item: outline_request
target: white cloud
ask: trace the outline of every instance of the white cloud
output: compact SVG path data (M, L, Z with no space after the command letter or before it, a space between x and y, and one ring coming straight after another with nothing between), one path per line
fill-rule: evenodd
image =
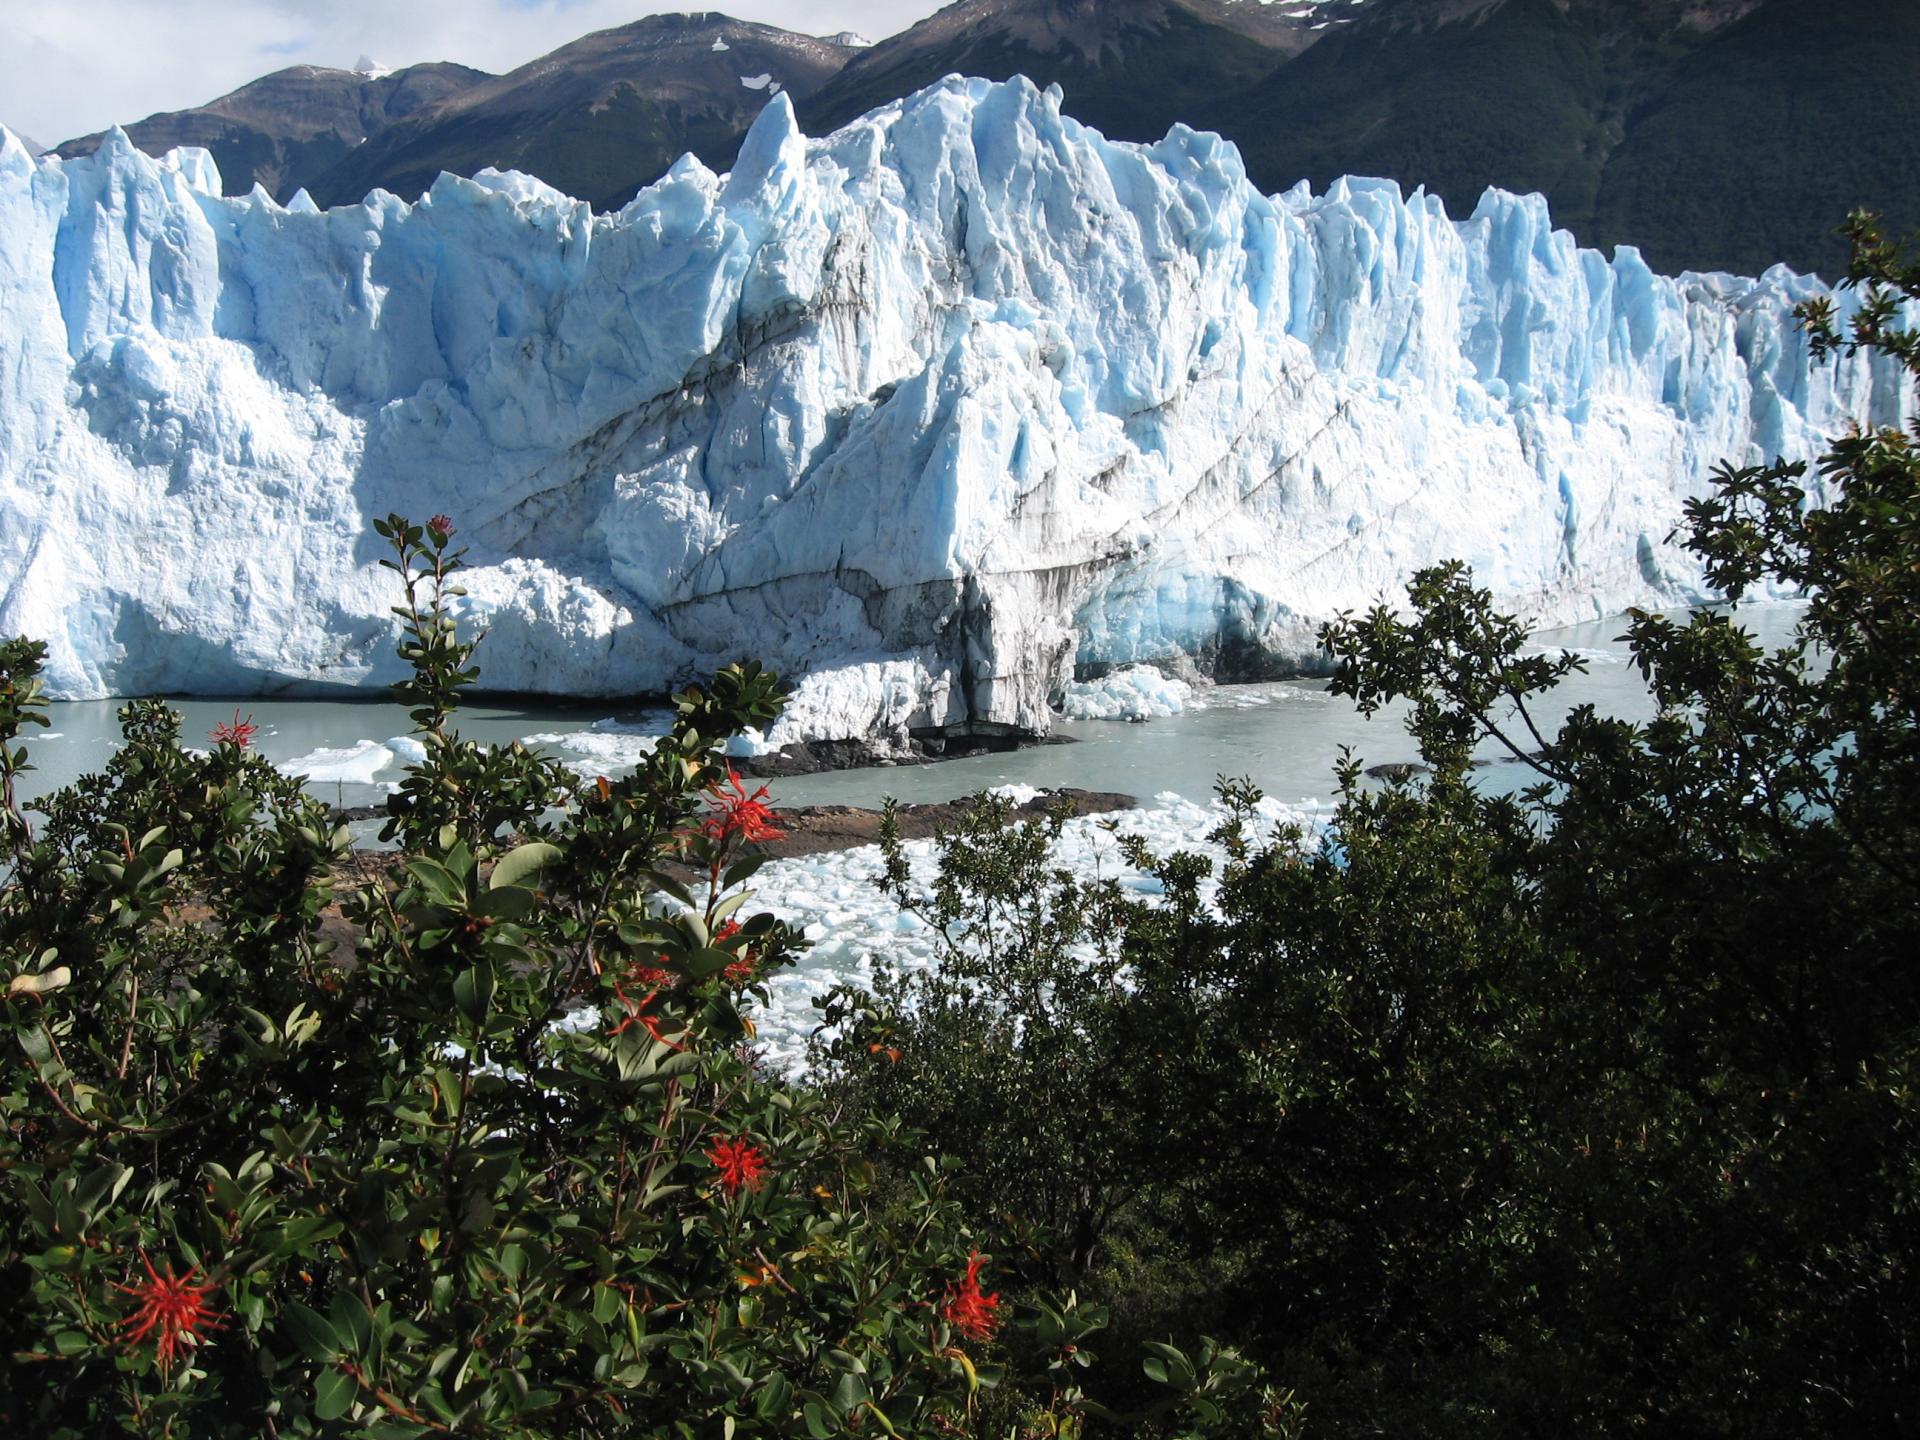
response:
M364 54L389 67L445 59L496 72L512 69L588 31L616 26L670 8L610 0L312 0L25 0L8 6L0 55L0 120L50 144L162 111L197 107L283 65L305 63L349 68ZM878 40L938 9L940 0L740 0L727 11L735 17L820 35L853 29Z

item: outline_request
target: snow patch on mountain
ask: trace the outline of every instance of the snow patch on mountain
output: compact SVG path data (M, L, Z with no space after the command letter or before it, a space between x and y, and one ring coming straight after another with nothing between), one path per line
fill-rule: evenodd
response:
M1367 179L1261 196L1229 143L1179 127L1151 147L1111 143L1060 113L1058 91L953 78L817 141L800 134L788 96L770 100L727 177L690 158L609 216L523 175L443 176L415 206L381 192L330 212L255 195L227 200L204 150L150 160L116 132L87 160L33 159L8 135L0 156L0 628L46 638L55 694L246 693L378 684L394 677L392 586L369 522L390 512L452 515L470 552L465 615L488 634L478 657L491 686L580 696L663 692L746 654L796 678L797 700L767 740L864 736L895 743L927 727L1040 729L1076 665L1165 664L1182 674L1250 675L1314 660L1316 624L1393 593L1416 566L1461 555L1504 602L1542 625L1699 595L1699 572L1667 537L1717 461L1812 455L1850 421L1898 421L1909 401L1895 371L1864 356L1814 366L1791 310L1821 287L1797 275L1656 277L1631 249L1604 258L1553 229L1543 200L1492 191L1460 222L1433 197Z

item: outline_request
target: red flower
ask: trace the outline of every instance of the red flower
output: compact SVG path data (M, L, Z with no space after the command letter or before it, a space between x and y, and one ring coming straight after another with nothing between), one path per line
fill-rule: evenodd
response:
M430 534L443 543L452 537L455 528L453 521L447 516L443 514L436 514L427 523L426 528Z
M976 1341L985 1341L991 1338L1005 1318L998 1313L999 1299L997 1292L985 1294L980 1290L979 1273L985 1262L984 1257L976 1250L970 1256L964 1277L956 1284L949 1287L940 1309L940 1316L966 1337Z
M254 724L250 715L243 722L236 707L232 722L222 722L212 729L211 738L216 745L231 743L242 750L249 747L258 727Z
M124 1342L132 1347L154 1337L156 1363L164 1379L186 1343L199 1343L206 1333L222 1327L226 1322L212 1313L207 1299L218 1287L211 1283L193 1284L200 1267L195 1266L184 1276L176 1278L169 1262L164 1275L156 1271L144 1250L140 1257L149 1279L134 1285L114 1285L118 1290L140 1300L135 1312L122 1322Z
M716 1139L704 1153L719 1171L719 1183L731 1199L743 1188L756 1191L760 1189L768 1172L765 1155L746 1137Z
M702 821L701 829L709 837L722 843L735 836L749 841L758 842L783 838L785 832L773 825L767 787L761 786L749 796L737 772L729 768L728 777L733 793L729 794L724 786L716 785L707 792L708 803L714 811Z
M675 988L683 977L666 967L667 956L659 955L660 964L652 965L636 962L630 965L623 976L624 980L656 991Z
M652 1007L661 992L656 988L636 1001L629 996L621 983L615 982L614 989L617 1001L627 1012L625 1018L609 1030L609 1038L621 1035L636 1024L644 1028L653 1039L671 1049L681 1049L680 1045L669 1039L664 1030L662 1017L652 1012Z
M744 985L753 980L757 971L759 960L756 950L748 949L737 959L726 966L723 972L724 979L736 985ZM714 944L720 945L740 934L741 928L737 921L728 919L714 937Z

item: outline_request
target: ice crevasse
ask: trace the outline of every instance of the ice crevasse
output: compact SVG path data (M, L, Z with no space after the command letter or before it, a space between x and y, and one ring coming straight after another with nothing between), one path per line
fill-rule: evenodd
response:
M1654 275L1630 248L1608 259L1554 230L1542 199L1489 191L1469 219L1450 221L1437 198L1368 179L1262 196L1229 143L1179 127L1152 146L1111 143L1061 113L1059 91L952 78L819 140L803 137L786 95L769 101L726 177L687 157L619 212L601 215L521 174L443 177L414 205L379 191L356 207L224 197L205 151L148 159L116 131L92 159L32 159L10 134L0 144L0 626L47 639L56 694L314 692L393 679L391 584L372 518L451 515L470 550L467 601L490 687L589 696L663 692L726 660L752 655L801 680L793 708L770 739L898 736L918 727L1046 728L1049 702L1076 668L1155 663L1201 674L1256 675L1310 660L1318 621L1394 593L1414 568L1463 557L1504 602L1542 624L1696 596L1701 579L1668 536L1717 461L1811 456L1850 421L1895 422L1910 404L1896 373L1864 356L1815 366L1791 310L1821 285L1778 268L1759 278Z

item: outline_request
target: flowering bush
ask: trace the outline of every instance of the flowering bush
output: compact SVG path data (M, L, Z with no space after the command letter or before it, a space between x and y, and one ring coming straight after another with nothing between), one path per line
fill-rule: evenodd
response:
M124 745L105 769L41 803L37 830L14 802L27 728L44 721L37 644L0 644L0 818L12 874L0 896L0 972L9 1063L0 1086L0 1422L35 1438L131 1433L185 1437L722 1435L959 1432L997 1372L972 1354L999 1320L939 1164L922 1163L896 1120L847 1116L763 1071L752 1058L751 1000L801 943L786 927L747 908L753 843L774 833L764 790L749 795L721 758L726 737L778 713L775 677L743 664L678 697L673 731L630 779L583 784L520 747L482 750L451 726L473 653L447 614L459 558L443 516L425 526L383 521L404 588L403 687L427 754L391 800L385 833L401 847L396 865L350 885L348 832L248 747L254 728L236 714L206 754L181 748L177 716L155 701L123 709ZM873 1176L889 1154L912 1184L879 1190Z

